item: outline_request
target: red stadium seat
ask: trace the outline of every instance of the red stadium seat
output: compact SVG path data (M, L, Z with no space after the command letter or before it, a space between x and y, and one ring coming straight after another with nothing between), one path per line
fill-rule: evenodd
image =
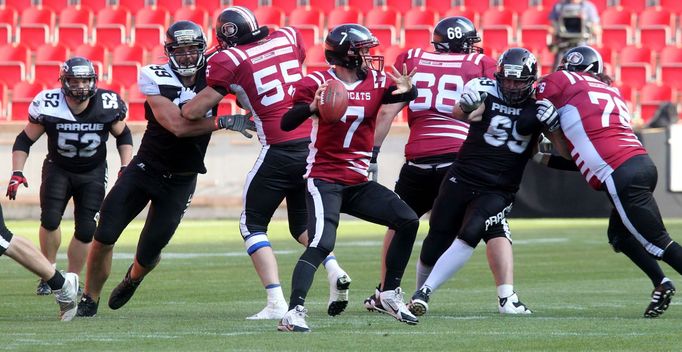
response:
M185 6L177 9L173 16L173 21L187 20L191 21L197 24L203 28L208 28L209 24L207 11L205 9L198 7L193 7Z
M86 58L93 62L93 64L98 65L101 67L107 67L108 63L107 57L108 52L107 49L101 46L90 45L88 44L83 44L71 50L71 56L81 56ZM102 69L97 72L101 75L105 74Z
M600 18L602 26L634 26L634 16L632 11L626 8L620 6L615 7L611 7L606 9L600 14Z
M221 100L218 105L218 114L221 115L227 115L235 113L237 109L237 105L235 99L232 95L228 95Z
M592 45L593 48L599 52L602 57L602 59L604 63L608 63L614 65L614 60L615 58L613 54L613 50L607 48L602 45Z
M12 88L12 98L10 108L11 112L10 115L12 120L19 121L25 121L28 117L28 109L34 97L45 88L42 84L23 82L18 82Z
M169 12L164 8L160 8L144 7L137 11L135 17L135 26L144 25L159 25L164 28L168 27L170 19Z
M539 75L545 75L553 72L554 66L553 68L555 55L546 47L534 53L538 61Z
M65 61L68 55L68 51L66 47L60 43L54 45L50 44L46 44L39 47L37 49L35 52L35 56L34 58L35 62L46 61Z
M672 12L677 13L682 13L682 2L678 0L658 0L659 6L660 6Z
M532 51L542 50L548 43L551 40L549 32L550 26L550 22L548 18L548 11L540 8L531 7L521 15L519 22L520 28L520 37L519 39L520 45Z
M400 13L404 14L410 10L413 9L413 0L384 0L384 4L387 6L397 9Z
M127 94L126 101L128 104L128 110L127 121L145 121L145 112L144 105L146 98L139 90L137 82L126 89Z
M50 29L54 28L56 20L55 12L48 8L34 7L30 7L25 9L21 13L21 21L20 21L22 25L35 24L44 24Z
M526 11L530 8L531 8L528 0L504 0L503 4L504 8L505 8L515 13L520 14L524 13Z
M671 27L674 27L675 23L675 18L673 13L666 9L660 6L654 7L648 7L638 15L639 26L652 26L659 25Z
M8 44L12 42L12 25L5 23L0 23L0 45L3 45Z
M513 44L512 30L509 26L499 25L495 26L482 27L480 32L482 40L481 45L488 50L492 50L491 55L495 57L494 53L502 53Z
M0 76L0 84L5 84L9 86L13 85L18 82L26 80L26 66L24 62L16 61L0 61L0 72L3 72Z
M423 7L416 7L404 13L404 27L407 28L417 26L433 26L437 23L438 17L438 13L431 9Z
M513 29L515 29L517 25L517 18L516 14L506 9L497 7L495 8L491 8L485 11L481 16L481 20L480 27L488 26L499 25L504 25L509 26Z
M80 0L80 6L89 9L95 13L99 12L98 11L107 7L107 0Z
M111 65L109 72L109 79L110 81L119 83L125 87L128 87L137 82L140 65L138 62L123 62L119 63L115 62Z
M324 46L319 45L309 48L306 52L306 58L304 64L306 68L306 72L309 73L316 71L326 70L329 68L329 64L326 61L324 53Z
M81 45L88 43L89 39L88 35L89 31L85 25L81 24L73 24L71 25L60 25L56 27L55 38L55 42L65 46L70 49L73 49Z
M30 52L28 48L24 45L18 44L8 44L6 45L0 46L0 51L2 54L0 57L0 62L7 62L16 61L24 63L26 65L30 65Z
M380 45L387 45L387 46L391 45L398 44L397 35L395 27L388 25L368 25L367 27L372 33L379 41Z
M58 82L62 64L63 64L63 61L43 61L41 62L36 60L36 62L33 66L33 71L32 75L33 79L33 82L43 84L52 87Z
M327 17L327 28L330 29L338 25L346 23L362 23L362 13L358 9L346 6L342 7L337 7L332 10Z
M305 48L309 48L314 46L320 43L320 32L318 27L310 25L293 25L297 29L301 35L303 39L304 45Z
M449 10L454 7L453 4L452 0L423 0L424 6L436 11L440 13L440 14L444 14Z
M417 48L421 48L427 50L431 48L431 44L433 29L433 27L429 26L416 26L412 27L403 29L402 41L401 45L404 47Z
M643 11L647 5L647 0L619 0L619 5L632 11L636 13L639 13Z
M148 55L148 59L145 63L146 65L153 64L164 64L168 62L168 59L165 53L165 49L163 45L157 45L157 46L151 49Z
M311 7L316 8L320 10L326 15L327 15L332 11L338 7L336 3L336 1L330 0L308 0L310 8Z
M620 63L628 64L629 63L645 63L649 64L653 66L655 63L654 57L651 50L647 49L643 47L635 46L626 46L620 50L619 59Z
M682 90L682 64L678 63L676 64L669 64L661 65L661 82L668 85L673 88L678 90Z
M6 85L4 84L0 84L0 121L3 121L7 119L7 115L5 109L5 107L6 101L8 105L9 104L8 97L8 89Z
M463 0L463 6L473 11L478 13L482 13L489 9L490 7L490 1L488 0Z
M360 10L362 13L366 13L372 9L375 5L375 1L373 0L347 0L346 4L350 7L354 9Z
M16 25L18 22L18 13L16 9L11 7L6 7L0 6L0 23L3 23L11 25Z
M401 15L396 9L384 6L376 7L367 12L365 18L365 23L367 26L386 25L391 26L395 29L400 28Z
M658 51L667 45L671 40L673 32L672 30L675 28L675 18L673 14L666 9L659 6L655 7L648 7L639 14L639 42L644 46L653 50Z
M284 19L285 19L283 10L276 7L266 6L256 8L253 12L260 26L267 26L277 28L284 26ZM217 19L217 16L212 17Z
M123 25L117 24L111 24L109 25L96 25L94 29L93 39L93 43L104 47L110 49L119 45L126 43L125 34L125 29Z
M90 9L83 7L66 7L60 11L59 18L59 22L60 26L67 24L80 24L84 25L88 28L92 27L93 23L93 13Z
M137 10L145 7L146 5L146 0L117 0L117 4L120 8L124 8L132 12L136 12Z
M163 9L172 13L172 12L185 6L183 3L183 0L155 0L155 4L157 8L162 9Z
M323 21L324 23L323 13L318 9L311 7L305 6L307 7L298 7L291 11L291 13L287 16L289 25L293 26L308 25L314 26L318 28L318 29L323 28Z
M651 83L641 88L640 95L640 116L645 124L649 122L662 103L669 102L674 102L672 88L666 85Z
M44 44L52 42L51 41L50 31L48 26L44 24L29 24L23 25L24 24L17 26L15 35L17 42L27 46L29 49L34 50L38 47Z
M51 9L53 11L58 12L65 8L69 7L69 0L41 0L41 5L42 7Z
M624 85L618 83L613 85L613 87L617 88L619 91L620 96L628 103L631 108L633 102L635 101L634 98L635 91L630 86Z
M459 16L468 18L473 23L476 28L478 28L480 21L480 15L472 9L461 6L459 7L453 7L444 13L444 17L450 17Z
M385 71L387 68L389 71L391 66L395 65L397 56L399 56L403 51L407 50L407 48L403 48L400 46L395 45L393 46L387 47L383 49L382 54L384 57L385 67Z
M100 79L97 83L97 87L103 89L105 89L113 91L117 93L123 97L126 92L125 88L122 85L115 82L108 82L101 80Z
M519 19L519 24L521 27L526 26L534 26L541 25L550 26L551 24L549 17L549 10L544 8L536 7L532 7L522 13Z
M216 11L216 9L218 9L222 10L223 8L222 3L221 5L221 0L194 0L194 3L196 7L201 8L211 13L212 11ZM252 10L256 7L248 7ZM236 5L235 1L232 2ZM260 19L259 22L260 24Z
M97 10L96 21L98 26L103 25L121 25L126 31L130 28L131 24L131 15L127 8L120 7L107 7L98 11Z
M142 63L144 59L145 54L143 48L138 46L120 45L112 50L112 63L129 62L133 62Z
M623 84L629 85L634 88L638 89L648 82L652 75L651 65L646 63L627 63L625 64L621 63L619 71L618 80Z
M165 30L163 26L155 24L148 25L139 25L134 27L131 36L131 42L140 47L148 50L164 42L165 36Z
M298 0L270 0L270 5L274 7L276 7L282 10L287 15L291 13L294 9L298 7L300 3L299 2Z
M31 7L33 5L32 4L31 0L5 0L4 3L5 6L19 10Z
M660 51L659 56L659 61L661 65L668 64L676 64L674 63L682 64L682 47L676 46L667 46Z
M614 49L618 49L626 46L632 44L632 38L631 27L627 26L604 26L602 29L602 44L605 48Z

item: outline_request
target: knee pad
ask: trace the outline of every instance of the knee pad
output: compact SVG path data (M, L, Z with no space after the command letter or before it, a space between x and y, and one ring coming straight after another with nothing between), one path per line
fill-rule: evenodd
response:
M619 253L621 252L621 246L624 241L626 241L628 236L623 236L622 234L611 231L607 231L607 233L608 241L614 251L614 252Z
M74 237L80 241L84 243L90 243L94 237L94 233L96 229L96 223L94 219L75 219L75 230Z
M60 213L49 211L41 214L41 226L49 231L53 231L59 228L62 216Z
M290 235L298 242L299 237L307 230L307 224L299 225L297 225L290 223L289 226Z
M138 264L147 269L152 269L157 266L160 261L161 257L160 254L154 255L156 256L149 256L144 254L146 253L139 253L141 254L136 254L136 260Z
M244 240L245 247L248 255L252 255L255 252L261 248L266 247L272 247L267 237L266 233L262 232L258 233L253 233L247 236Z

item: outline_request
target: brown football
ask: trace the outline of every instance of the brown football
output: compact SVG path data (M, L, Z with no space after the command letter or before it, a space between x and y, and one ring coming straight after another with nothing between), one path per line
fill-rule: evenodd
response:
M343 83L337 80L330 80L326 89L322 94L318 105L320 120L325 123L333 123L337 122L342 118L346 111L348 106L348 93Z

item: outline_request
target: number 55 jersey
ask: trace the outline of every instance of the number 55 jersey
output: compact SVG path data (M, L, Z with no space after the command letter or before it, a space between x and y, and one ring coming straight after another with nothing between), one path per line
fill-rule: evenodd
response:
M595 189L601 189L602 182L619 166L631 157L647 153L630 126L630 117L627 106L620 96L618 89L609 86L587 73L570 72L562 70L549 75L540 81L537 88L537 99L549 99L559 111L561 127L567 139L573 160L590 185Z
M33 100L29 109L29 121L43 126L48 137L48 150L47 159L53 162L61 168L74 173L83 173L94 169L106 160L106 146L112 123L125 119L127 112L126 106L119 95L112 91L98 88L94 96L90 98L88 105L83 112L74 115L68 106L65 97L60 88L41 91Z

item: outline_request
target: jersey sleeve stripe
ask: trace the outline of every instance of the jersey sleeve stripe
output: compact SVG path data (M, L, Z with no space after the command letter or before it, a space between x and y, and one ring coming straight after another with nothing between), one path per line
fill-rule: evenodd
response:
M407 52L407 58L410 59L414 56L413 55L414 49L409 49Z
M575 78L568 72L563 70L562 70L558 72L560 72L566 76L571 84L575 84L576 82Z
M316 82L318 86L322 84L325 80L323 75L319 72L314 72L309 75L309 76L312 80Z
M233 52L240 56L242 60L246 60L248 57L246 53L240 49L236 47L230 48Z
M279 29L281 30L280 31L287 37L291 44L296 45L296 36L294 30L290 27L283 27Z
M231 59L235 66L237 66L241 63L240 62L237 58L231 51L231 49L229 49L224 51L227 56Z
M474 63L477 65L479 65L481 60L483 59L484 55L480 54L476 54L476 59L475 57Z

